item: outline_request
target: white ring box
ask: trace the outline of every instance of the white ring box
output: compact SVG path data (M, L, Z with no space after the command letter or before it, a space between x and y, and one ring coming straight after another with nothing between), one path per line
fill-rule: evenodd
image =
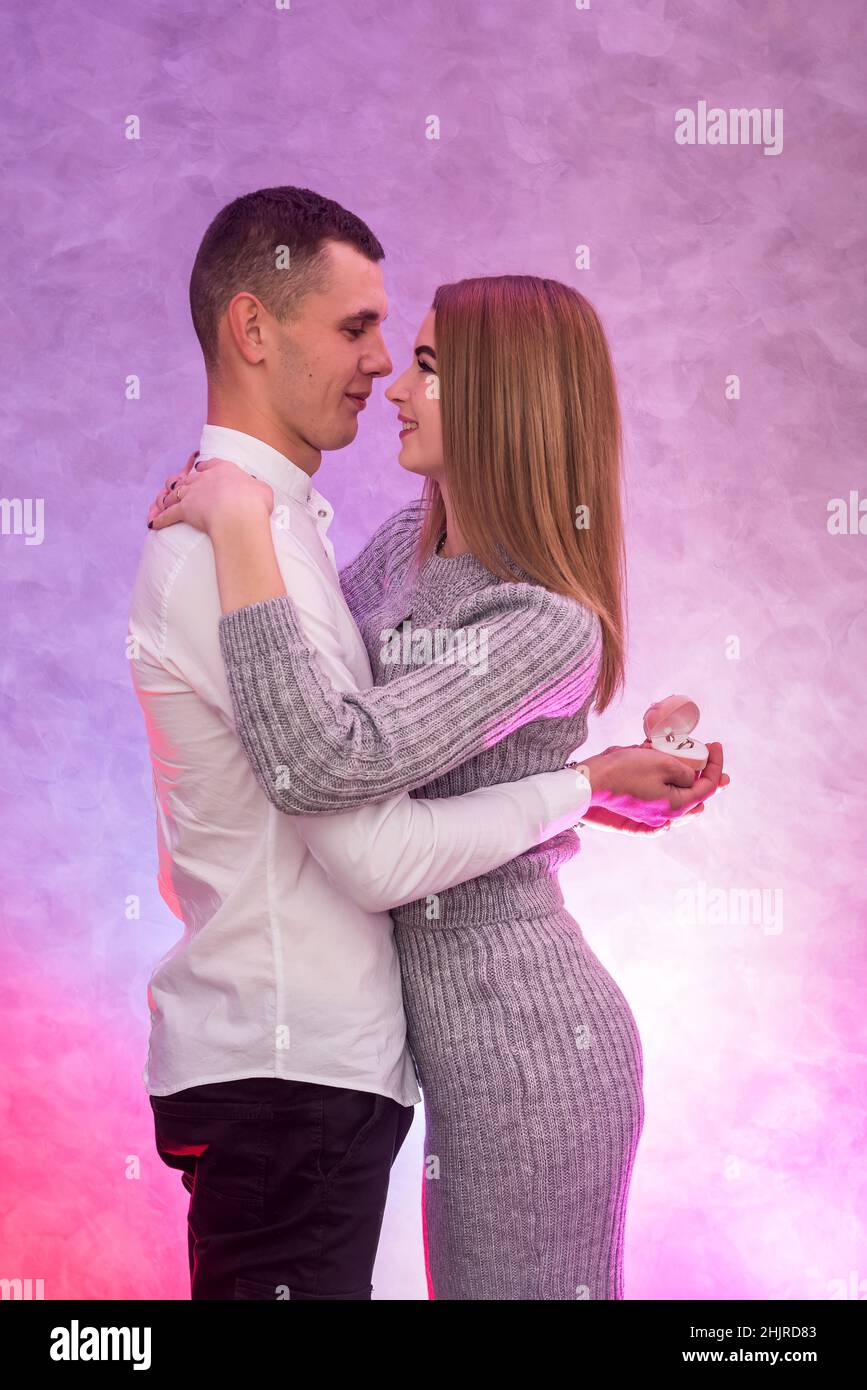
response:
M652 705L644 715L644 732L655 750L680 758L691 767L699 771L704 770L710 753L706 745L690 737L698 722L700 713L697 703L682 695L671 695Z

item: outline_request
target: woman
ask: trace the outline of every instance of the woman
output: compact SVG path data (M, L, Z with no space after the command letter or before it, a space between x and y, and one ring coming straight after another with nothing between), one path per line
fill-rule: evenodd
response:
M263 788L287 813L332 813L409 788L426 797L447 796L557 768L585 740L588 709L605 710L623 681L623 546L620 497L620 422L614 378L604 331L591 305L573 289L554 281L508 275L441 286L417 338L414 363L387 392L403 423L400 465L425 479L422 499L397 510L340 576L342 589L369 651L375 689L344 694L331 687L304 640L274 557L268 509L233 535L225 521L262 485L229 463L213 463L181 480L178 502L156 518L157 527L183 519L210 532L225 611L220 636L240 736ZM556 870L580 848L570 830L483 877L393 910L409 1037L424 1095L426 1120L424 1201L429 1280L438 1299L622 1299L625 1202L643 1119L641 1046L631 1008L565 908ZM291 786L275 792L275 768L291 765ZM714 744L711 781L721 784L721 750ZM656 824L673 814L657 805Z

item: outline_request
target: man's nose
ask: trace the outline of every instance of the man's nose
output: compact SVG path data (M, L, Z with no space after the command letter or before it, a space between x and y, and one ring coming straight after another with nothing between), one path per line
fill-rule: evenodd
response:
M370 351L366 354L361 365L363 373L373 376L387 376L393 372L393 364L383 337L380 330L377 335L377 341L370 344Z

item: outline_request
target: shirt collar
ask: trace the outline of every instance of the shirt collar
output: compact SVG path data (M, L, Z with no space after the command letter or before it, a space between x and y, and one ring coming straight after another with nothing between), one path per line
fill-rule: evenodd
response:
M203 459L215 457L226 459L266 482L280 495L316 507L318 511L324 511L323 526L327 527L333 517L333 508L313 485L309 476L286 456L256 437L232 428L204 424L199 445L199 454Z

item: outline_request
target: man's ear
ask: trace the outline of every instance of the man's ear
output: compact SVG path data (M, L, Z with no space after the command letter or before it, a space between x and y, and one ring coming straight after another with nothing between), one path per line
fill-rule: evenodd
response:
M235 351L249 364L261 362L265 354L264 331L268 314L258 297L247 292L239 292L230 301L222 320L221 327Z

